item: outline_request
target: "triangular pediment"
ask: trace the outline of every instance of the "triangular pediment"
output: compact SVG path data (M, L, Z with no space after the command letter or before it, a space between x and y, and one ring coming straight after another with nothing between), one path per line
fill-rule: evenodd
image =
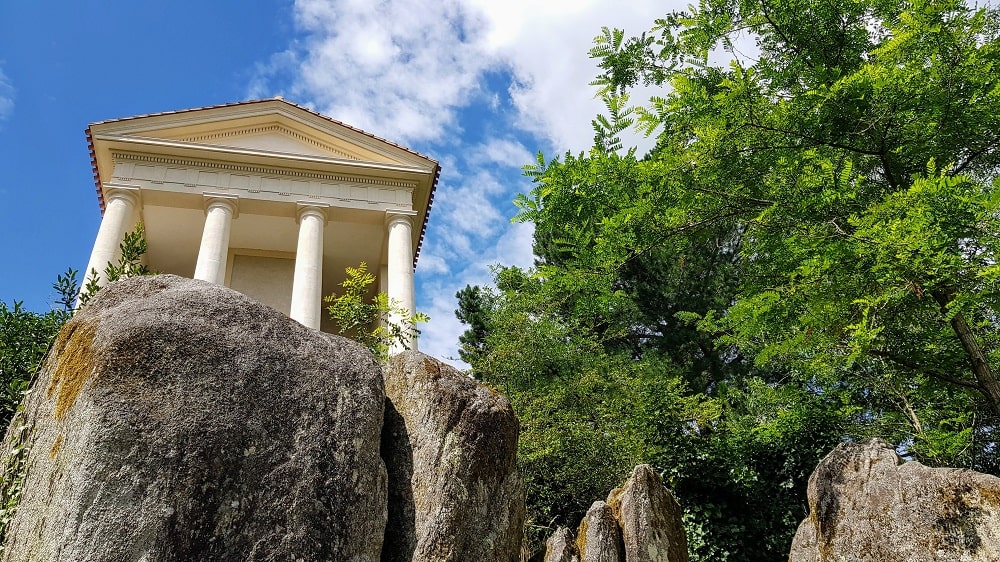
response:
M92 124L91 131L96 137L124 142L148 139L186 145L191 148L203 147L207 149L233 149L277 156L307 157L353 162L411 167L430 171L436 168L436 162L397 145L283 100L273 99L142 116Z
M212 131L191 133L182 129L161 130L147 133L148 137L209 146L238 148L271 153L338 159L399 165L405 163L372 150L340 139L321 138L317 135L309 135L276 122L231 128L218 128Z

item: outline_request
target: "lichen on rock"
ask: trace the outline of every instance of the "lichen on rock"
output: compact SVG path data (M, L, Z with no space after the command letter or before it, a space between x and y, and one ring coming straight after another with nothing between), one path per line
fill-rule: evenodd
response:
M547 542L544 562L687 562L689 558L685 534L681 519L681 508L672 494L649 465L637 465L623 486L611 491L606 502L598 501L593 504L579 525L574 543L572 532L564 528L558 529Z
M53 414L56 419L61 419L68 409L73 406L77 397L89 378L93 373L95 361L93 354L93 341L96 330L95 321L82 317L77 317L69 321L59 333L53 347L52 354L60 359L55 363L47 391L47 398L55 396L56 402Z
M677 501L649 465L640 465L635 467L632 474L623 487L612 491L607 501L621 527L626 562L687 562L689 558L685 533L681 523L682 511Z
M450 366L418 352L408 351L392 357L384 371L386 395L386 419L381 450L389 472L389 519L382 562L461 562L470 561L513 562L519 558L525 509L523 484L516 465L518 421L509 403L505 398Z
M821 562L845 560L866 560L890 562L982 562L1000 560L1000 508L996 500L1000 492L1000 478L963 469L931 468L914 461L904 462L889 444L877 438L860 443L843 443L819 463L810 478L807 492L810 514L799 526L791 547L789 562Z
M309 560L378 561L386 519L386 473L378 449L385 400L380 369L372 354L353 341L307 329L281 314L234 291L212 284L168 275L127 279L107 286L68 322L27 400L22 427L27 427L28 471L18 507L9 526L2 561L206 560L221 561Z

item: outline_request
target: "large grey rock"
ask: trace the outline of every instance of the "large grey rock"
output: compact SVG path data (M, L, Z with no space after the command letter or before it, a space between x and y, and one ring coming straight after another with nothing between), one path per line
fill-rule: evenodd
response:
M1000 478L967 470L927 467L917 462L902 462L892 446L876 439L861 443L841 444L820 462L810 478L808 488L809 516L799 527L791 548L789 562L868 561L893 562L983 562L1000 560Z
M593 504L584 517L577 532L577 549L579 553L581 562L624 562L624 555L620 528L611 508L606 502L598 500Z
M572 533L567 527L559 527L546 542L546 551L543 562L579 562L578 558L575 551L574 538Z
M607 501L621 527L626 562L685 562L689 561L685 532L681 521L682 512L679 504L649 465L640 465L635 467L631 476L621 488L613 490Z
M384 400L380 370L374 357L355 342L310 330L231 289L173 276L131 278L105 288L65 326L29 397L24 418L29 467L17 513L9 526L3 560L10 561L360 561L378 561L386 518L386 475L378 450ZM8 446L16 437L17 422L8 434Z
M525 510L523 485L515 464L519 426L510 404L505 398L451 367L419 352L405 352L391 358L384 372L387 401L382 451L389 473L389 516L382 558L385 562L415 561L454 562L507 562L519 559Z

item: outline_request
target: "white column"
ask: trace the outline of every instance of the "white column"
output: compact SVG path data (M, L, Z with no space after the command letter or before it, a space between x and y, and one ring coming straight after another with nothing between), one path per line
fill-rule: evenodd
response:
M293 279L293 289L290 310L290 317L307 327L318 330L320 326L322 305L323 234L326 218L324 210L320 206L306 205L301 207L298 214L299 232Z
M231 225L237 211L236 198L230 197L209 196L206 208L206 218L195 270L194 278L222 285L225 280Z
M107 282L105 271L109 263L115 263L120 258L120 246L127 231L131 225L138 199L138 190L131 188L106 188L106 206L89 262L83 276L83 286L92 278L92 270L96 270L98 285L102 286Z
M413 263L414 257L412 234L414 212L389 212L386 219L388 231L387 264L388 276L388 296L391 302L405 310L406 316L395 314L390 316L390 322L399 323L406 317L412 317L415 310L414 277ZM410 334L405 340L405 349L417 350L417 339L415 334ZM398 353L404 350L404 346L394 342L389 353Z

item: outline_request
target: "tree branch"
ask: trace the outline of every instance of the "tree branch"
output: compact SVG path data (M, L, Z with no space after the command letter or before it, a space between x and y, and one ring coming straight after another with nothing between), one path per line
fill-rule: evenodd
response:
M963 162L951 170L948 175L952 177L962 173L962 171L972 163L977 158L996 146L1000 140L1000 139L994 139L993 141L988 143L980 149L972 152Z
M813 69L816 67L809 58L805 56L789 38L773 19L768 9L768 5L766 0L761 0L761 7L765 18L774 31L780 38L786 46L794 55L802 60L809 68Z
M982 387L974 381L959 379L945 374L934 369L929 369L910 360L903 358L884 350L871 350L872 355L885 359L909 370L925 374L941 381L972 389L982 392Z
M837 148L861 154L872 156L882 156L881 152L872 150L868 150L853 146L824 140L809 136L799 132L749 122L745 125L762 130L790 135L812 142L820 146L828 146L832 148Z

